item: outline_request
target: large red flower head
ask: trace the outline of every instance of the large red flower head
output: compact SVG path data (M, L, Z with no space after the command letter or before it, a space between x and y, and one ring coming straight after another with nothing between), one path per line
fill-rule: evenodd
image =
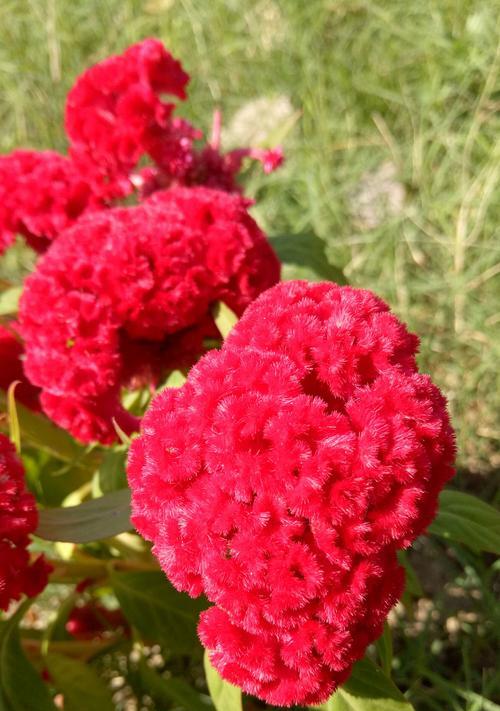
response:
M179 120L170 121L174 106L170 98L186 99L185 88L189 80L180 63L172 57L159 40L147 39L128 48L123 54L110 57L88 69L78 79L68 95L66 107L66 129L71 142L71 155L94 178L102 193L113 196L129 192L130 188L129 178L132 170L143 156L148 155L161 165L166 164L171 170L178 160L184 171L184 154L188 156L192 141L198 134L190 125Z
M81 175L77 167L67 158L53 151L18 150L8 155L0 157L0 254L10 245L16 234L23 235L31 246L38 251L43 251L60 232L72 224L85 211L100 206L92 194L88 183Z
M22 464L16 455L13 445L4 435L0 434L0 609L6 611L11 601L19 599L22 594L33 596L37 594L45 587L51 567L41 556L31 564L27 547L30 541L30 535L37 526L38 518L35 499L26 489Z
M241 197L202 188L178 189L156 194L154 199L136 207L110 209L82 219L55 242L26 282L20 308L20 319L26 346L25 370L31 381L42 388L41 403L46 413L80 440L110 442L115 438L112 417L126 431L132 431L138 424L120 405L120 387L156 383L162 372L184 364L200 353L204 336L214 336L214 325L209 312L214 301L222 299L239 314L257 295L279 280L279 264L265 237L247 211L245 202Z
M18 382L15 392L15 399L33 410L39 410L39 390L26 379L23 368L23 361L24 349L20 337L17 332L17 323L10 323L8 327L0 326L0 389L6 391L13 382Z
M215 605L202 614L198 633L223 677L270 703L281 705L321 703L349 674L353 664L380 634L386 614L402 592L404 577L395 554L422 533L435 514L438 492L453 474L454 440L443 397L427 376L419 374L414 358L418 341L375 295L367 291L325 283L296 282L281 283L260 296L245 312L221 350L209 353L192 369L183 388L165 390L157 396L143 419L141 436L132 442L128 473L133 495L133 521L139 532L154 543L154 551L172 584L194 596L203 592Z

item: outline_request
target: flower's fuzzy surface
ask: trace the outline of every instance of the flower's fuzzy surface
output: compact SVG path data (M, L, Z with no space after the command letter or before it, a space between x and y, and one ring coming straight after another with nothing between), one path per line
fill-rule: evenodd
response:
M18 331L17 323L11 322L8 327L0 325L0 389L7 391L10 385L14 382L18 382L15 392L15 398L24 405L35 411L40 409L39 398L39 389L32 385L26 378L23 367L23 361L24 349Z
M176 107L174 100L184 100L189 77L178 60L174 59L159 40L149 38L130 47L121 54L110 57L91 67L78 78L67 98L65 123L70 142L70 153L75 162L89 179L96 194L108 199L121 197L137 189L141 198L156 190L177 185L201 185L231 192L239 192L241 188L236 179L245 158L249 157L262 163L264 171L269 174L283 163L283 155L280 149L269 150L245 148L222 153L219 146L220 130L220 115L216 111L216 134L210 142L200 143L204 133L173 113ZM138 167L147 157L152 164L145 168Z
M73 162L64 156L52 151L17 150L0 158L0 254L12 243L16 234L23 235L28 243L38 251L43 251L60 232L74 223L83 212L100 207L100 203L93 195L89 185Z
M155 196L140 206L110 209L84 217L53 244L26 282L20 306L20 320L26 348L25 370L31 382L42 388L41 403L47 415L82 441L112 442L116 437L112 419L126 432L136 429L137 422L120 405L120 387L158 383L161 372L192 361L201 353L203 338L215 335L209 307L217 300L223 300L240 315L248 303L279 280L279 263L264 235L246 210L246 202L239 196L202 188L177 188Z
M443 397L427 376L418 373L415 358L418 341L375 295L367 291L325 283L297 282L282 283L266 291L247 309L221 350L206 354L192 370L183 388L161 392L153 401L141 424L142 435L132 442L127 473L133 494L133 521L138 531L154 543L154 551L172 584L194 596L205 593L214 606L201 615L199 634L221 676L268 702L279 705L321 703L349 674L354 662L363 656L367 645L379 636L388 611L402 593L404 577L395 554L422 533L435 514L439 490L453 474L454 438Z
M175 104L171 101L174 97L182 100L186 98L185 90L189 78L178 61L172 57L159 40L149 38L130 47L120 55L112 56L86 70L77 80L67 97L65 125L71 143L70 148L71 155L84 171L94 178L94 186L109 198L130 192L129 175L143 156L149 155L161 168L185 171L185 161L189 159L191 144L197 133L186 121L170 121Z
M31 596L37 595L46 585L51 566L41 556L31 564L28 548L30 537L37 525L38 517L35 499L26 489L23 467L15 452L13 445L4 435L0 434L0 610L7 610L11 601L17 600L24 594Z

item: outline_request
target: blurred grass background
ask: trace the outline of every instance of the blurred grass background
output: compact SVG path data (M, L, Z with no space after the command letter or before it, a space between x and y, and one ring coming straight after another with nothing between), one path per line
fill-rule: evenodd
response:
M314 232L326 242L329 259L343 267L351 283L376 290L421 337L421 363L448 395L459 442L459 486L470 489L491 502L497 495L500 464L499 384L500 334L500 110L500 1L492 0L200 0L3 0L0 10L0 151L6 152L17 146L65 149L62 120L65 95L77 74L90 64L146 36L159 36L192 74L189 102L179 111L208 131L214 106L223 108L227 144L252 139L282 140L287 156L286 167L272 176L250 175L249 192L260 200L255 213L270 234ZM426 633L405 643L411 656L402 656L401 675L413 688L413 699L421 709L500 709L490 699L499 694L500 681L490 673L492 636L499 613L492 594L494 570L482 559L452 550L445 560L434 542L426 554L423 576L439 614L423 616ZM459 621L433 565L467 597L457 607L477 617ZM431 694L417 677L432 645L436 666L426 663L441 679ZM461 694L446 695L451 679L461 687Z

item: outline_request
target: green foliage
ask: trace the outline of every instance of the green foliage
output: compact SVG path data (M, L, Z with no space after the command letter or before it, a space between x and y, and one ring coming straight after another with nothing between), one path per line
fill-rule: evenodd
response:
M96 473L96 485L100 494L107 494L127 487L126 466L127 450L124 446L106 451Z
M328 280L344 286L347 282L345 276L340 268L331 264L325 253L325 242L312 233L271 236L270 241L282 264L281 276L282 280L304 279L312 281Z
M309 707L324 711L412 711L413 707L384 673L369 660L365 658L356 664L348 681L334 693L327 703L319 707Z
M217 301L212 310L213 318L220 333L224 339L228 336L231 330L237 322L238 318L236 315L224 302Z
M64 711L81 711L85 709L97 711L113 711L115 707L112 701L111 692L103 681L88 664L57 654L50 653L46 658L46 664L55 686L64 696Z
M23 443L28 443L32 446L76 467L90 470L97 465L101 456L98 449L88 450L80 445L65 431L59 428L44 416L34 412L17 402L16 407ZM0 390L0 412L8 409L5 393ZM0 419L0 427L5 426Z
M35 534L44 540L78 543L85 543L111 537L131 529L130 516L130 492L127 488L111 492L100 497L74 506L39 510L39 523Z
M204 653L204 665L206 678L209 691L216 710L217 711L243 711L242 700L242 694L240 689L221 678L217 671L211 664L208 653Z
M170 584L162 572L151 572L115 573L111 576L110 583L124 613L131 625L135 627L145 640L152 641L157 640L167 648L178 653L192 653L199 645L196 633L196 626L199 614L204 605L198 600L193 600L185 594L177 592Z
M429 528L430 532L448 540L464 544L475 551L488 551L500 555L500 514L496 509L475 497L458 491L444 490L440 496L439 510L436 518Z
M0 626L0 693L4 699L4 704L9 711L56 711L47 687L37 672L26 657L22 649L20 641L19 624L30 603L26 602L10 618Z
M142 684L149 694L156 702L160 709L165 703L169 704L174 703L176 708L182 709L184 711L206 711L214 707L209 702L206 696L197 692L184 681L181 679L162 676L151 668L142 660L140 666L140 673Z

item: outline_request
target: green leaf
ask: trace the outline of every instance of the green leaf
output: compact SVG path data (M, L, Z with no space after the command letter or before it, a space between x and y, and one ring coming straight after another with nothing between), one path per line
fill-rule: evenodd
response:
M446 490L441 493L438 515L429 528L429 532L449 540L464 544L477 552L484 551L500 554L500 513L490 505L471 495L451 490Z
M424 595L424 592L417 574L409 560L408 553L406 550L401 550L397 552L398 562L405 568L406 579L405 590L411 595L415 597L420 597Z
M17 314L19 304L19 300L22 293L23 287L17 285L16 287L12 287L5 290L0 293L0 316L14 315Z
M413 711L413 707L405 698L389 678L374 664L366 658L356 664L348 681L334 693L326 703L318 707L308 707L324 711Z
M0 685L4 700L11 711L56 711L47 687L25 655L20 642L19 631L19 623L32 601L27 601L18 608L15 614L2 625L0 632Z
M215 707L217 711L242 711L242 691L237 687L224 680L210 662L209 655L205 651L204 660L204 665L207 683L208 688Z
M189 598L186 594L176 591L162 572L112 573L110 581L116 596L128 621L137 629L144 639L157 641L174 651L181 653L190 653L198 643L196 627L199 614L206 606L202 601Z
M304 279L312 281L320 281L327 280L342 285L347 283L344 273L340 268L331 264L328 259L325 252L325 244L315 233L303 233L299 234L270 236L269 240L282 263L282 280Z
M41 538L52 541L79 543L87 543L111 537L130 530L133 526L130 522L130 491L126 488L83 503L77 506L43 509L39 511L39 522L35 534Z
M97 473L97 480L100 491L104 494L126 488L127 486L126 466L127 450L123 447L117 447L107 451L104 455Z
M66 432L55 425L44 416L33 412L19 403L16 403L17 414L23 439L27 440L38 449L45 451L54 456L75 466L95 469L101 459L101 452L95 449L90 452L76 443L74 439ZM7 410L7 395L0 391L0 410Z
M181 679L171 677L169 678L161 675L148 666L144 660L141 660L139 671L142 683L148 694L156 701L158 708L163 708L164 703L170 705L173 703L184 711L207 711L214 706L207 697L198 692Z
M224 303L218 300L212 308L212 314L217 327L224 340L226 339L232 329L238 321L238 316Z
M96 711L114 711L115 707L110 690L104 682L90 666L80 661L57 654L50 653L46 658L47 667L53 679L55 687L64 695L64 711L81 711L85 709Z

